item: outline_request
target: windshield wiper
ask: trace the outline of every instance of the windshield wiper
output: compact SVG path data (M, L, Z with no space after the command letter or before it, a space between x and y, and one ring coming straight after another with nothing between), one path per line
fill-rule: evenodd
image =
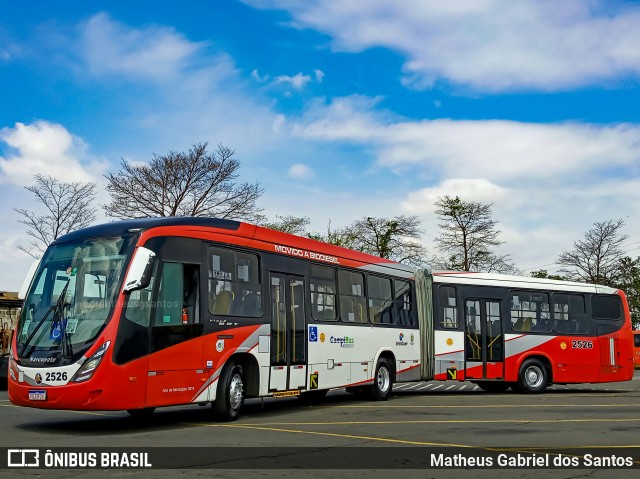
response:
M37 333L42 325L44 324L47 318L52 311L54 312L53 320L58 312L62 316L63 311L62 307L66 293L70 281L70 277L66 283L55 304L52 305L47 311L40 322L36 326L33 332L28 336L23 345L18 355L18 359L23 356L25 351L29 345L30 342Z

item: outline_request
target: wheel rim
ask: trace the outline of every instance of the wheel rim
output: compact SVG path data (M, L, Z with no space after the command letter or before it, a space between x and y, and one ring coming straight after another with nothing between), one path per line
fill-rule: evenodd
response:
M235 374L232 378L230 384L229 396L230 400L230 405L232 409L236 410L240 408L242 404L243 400L243 387L242 378L239 374Z
M544 379L544 375L542 370L537 366L529 366L525 371L524 377L527 385L532 388L537 388L541 386Z
M377 375L377 383L378 389L382 392L386 392L390 385L390 376L389 372L386 367L379 367Z

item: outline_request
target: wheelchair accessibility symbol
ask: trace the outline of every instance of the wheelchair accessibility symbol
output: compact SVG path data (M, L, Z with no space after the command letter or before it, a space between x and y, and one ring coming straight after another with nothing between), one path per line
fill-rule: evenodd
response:
M317 342L318 340L318 335L317 326L311 326L309 329L309 341L312 342Z

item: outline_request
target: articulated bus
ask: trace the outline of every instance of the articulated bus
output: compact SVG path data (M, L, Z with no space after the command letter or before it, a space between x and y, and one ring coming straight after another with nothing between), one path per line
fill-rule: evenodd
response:
M435 365L435 379L453 379L473 381L486 391L500 392L510 387L523 392L541 392L552 383L560 384L626 381L633 378L631 328L631 320L626 297L622 291L604 286L526 277L473 273L433 273Z
M241 222L208 218L157 218L117 222L86 228L58 238L28 274L22 293L26 300L11 345L9 370L9 398L14 404L38 408L88 410L127 410L132 416L144 416L163 406L211 403L220 419L237 419L245 398L298 396L309 399L321 399L329 389L341 388L382 401L389 397L395 382L440 379L470 380L493 392L511 387L524 392L541 392L551 383L623 381L631 379L633 372L630 318L624 292L599 286L496 275L418 271L392 261Z

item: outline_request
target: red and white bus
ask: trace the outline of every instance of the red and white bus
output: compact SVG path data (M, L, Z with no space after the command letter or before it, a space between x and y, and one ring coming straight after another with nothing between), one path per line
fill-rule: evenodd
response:
M300 395L322 396L328 389L345 386L371 393L377 399L387 399L394 381L419 379L419 341L411 268L391 261L240 222L202 218L159 218L112 223L83 229L60 238L47 249L29 287L13 343L9 375L9 397L14 404L53 409L128 410L134 415L145 414L160 406L212 402L220 416L231 419L237 416L245 397Z
M626 297L622 291L604 286L526 277L476 273L433 273L435 365L435 379L452 379L473 381L487 391L503 391L510 387L523 392L541 392L550 384L613 382L630 380L633 376L632 357L631 320Z
M61 237L50 246L25 283L25 301L10 350L9 397L14 404L40 408L86 410L127 410L133 415L145 415L162 406L212 403L220 418L236 419L246 397L283 396L322 397L329 389L342 387L381 400L389 398L394 382L439 379L467 379L493 390L514 386L523 391L539 392L552 382L595 382L629 380L633 374L630 318L624 294L611 288L495 275L415 272L407 266L369 255L240 222L207 218L158 218L111 223L83 229Z

